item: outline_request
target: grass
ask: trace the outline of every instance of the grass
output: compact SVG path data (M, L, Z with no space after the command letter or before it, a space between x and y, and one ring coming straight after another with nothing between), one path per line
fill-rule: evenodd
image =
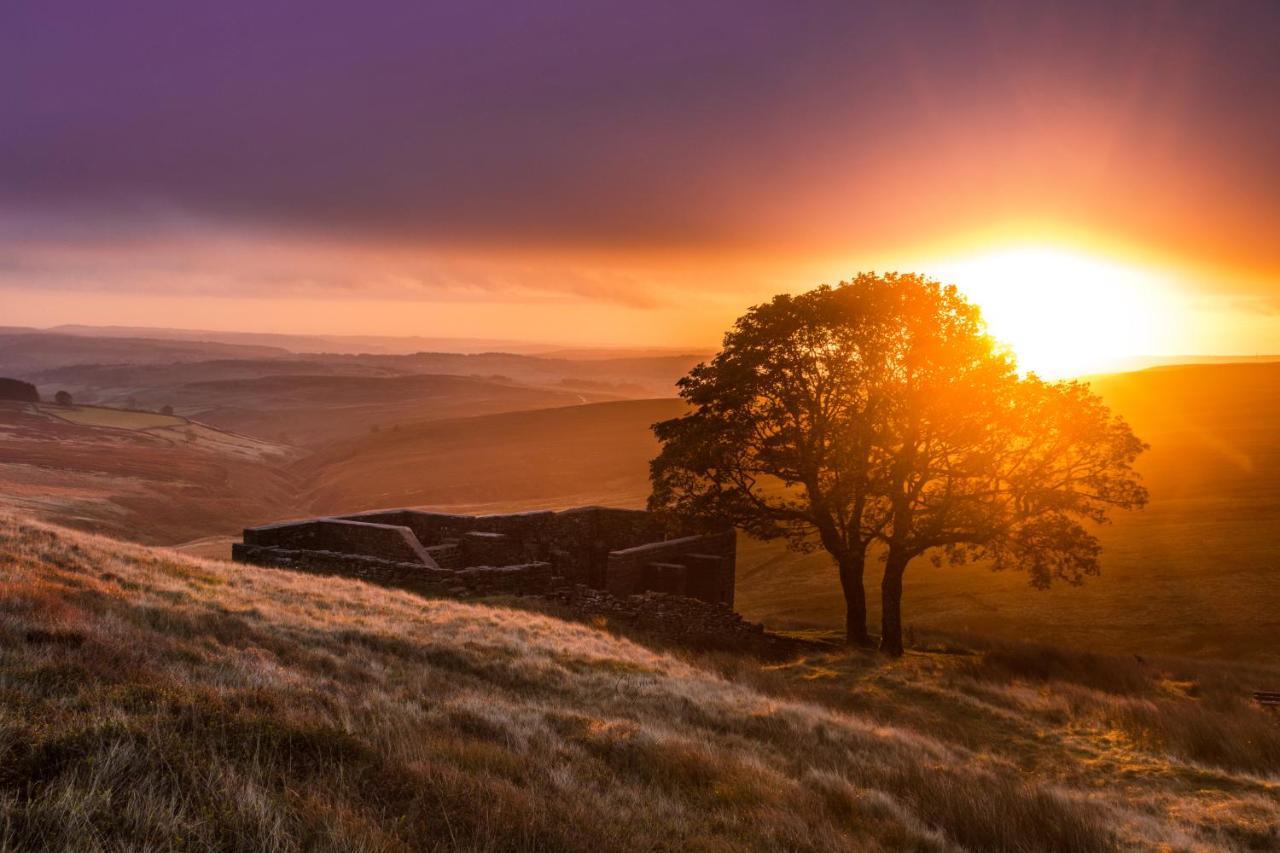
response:
M1243 686L1278 676L1275 669L1073 655L1060 651L966 642L961 654L919 651L895 662L867 653L834 652L771 665L729 655L682 656L658 652L602 631L525 610L430 600L354 582L182 557L9 517L0 525L0 849L685 850L944 850L1273 849L1280 841L1279 721L1241 699Z
M1113 525L1098 529L1103 546L1103 573L1078 589L1063 585L1045 592L1032 591L1021 573L993 573L983 566L935 568L922 559L907 570L903 618L918 629L1002 636L1015 641L1081 645L1100 651L1280 661L1280 585L1275 578L1280 559L1280 443L1272 426L1280 417L1280 364L1183 365L1094 378L1092 386L1152 447L1138 462L1152 501L1144 511L1118 514ZM842 625L844 609L834 568L824 554L794 555L776 545L743 542L739 552L738 604L749 617L777 627L835 629ZM867 574L873 609L878 603L879 574L872 565Z
M134 430L181 426L187 423L184 418L152 412L121 409L95 406L74 405L70 406L42 405L38 408L42 413L54 416L63 420L82 425Z

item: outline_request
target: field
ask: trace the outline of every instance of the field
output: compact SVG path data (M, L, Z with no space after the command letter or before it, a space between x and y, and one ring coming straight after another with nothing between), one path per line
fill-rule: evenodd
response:
M896 661L840 650L768 666L745 658L681 656L653 651L605 631L525 610L424 600L354 582L202 561L5 517L0 523L0 560L7 568L0 608L0 847L51 849L541 849L1046 850L1263 850L1280 845L1280 727L1247 701L1247 688L1280 680L1274 667L1115 658L1009 645L935 645Z
M286 447L166 416L89 407L69 410L49 405L0 404L0 506L84 529L111 533L138 541L165 543L180 542L215 532L228 534L264 515L292 511L298 486L284 468L296 451Z
M1120 516L1100 533L1105 546L1103 576L1089 579L1084 587L1033 592L1019 574L997 575L980 566L937 569L923 562L908 571L905 607L908 621L921 629L942 629L1111 650L1205 655L1213 657L1260 656L1280 660L1280 446L1271 425L1280 422L1280 364L1169 367L1094 379L1092 384L1152 447L1138 464L1152 495L1147 510ZM831 568L821 556L785 554L770 546L754 546L740 561L740 604L745 612L779 626L835 628L844 615Z
M185 419L155 412L128 410L104 407L75 405L71 406L53 406L42 404L36 408L42 414L75 424L131 430L185 426L187 422Z
M536 406L548 399L577 404L578 392L543 398L522 385L529 397L485 398L494 380L432 375L406 378L439 393L438 403L415 419L388 418L376 432L365 426L304 450L212 428L171 427L128 431L72 424L51 417L0 426L0 475L6 504L48 519L151 543L182 544L203 556L224 556L238 527L282 518L408 505L478 512L597 503L640 507L648 491L647 464L657 450L648 426L683 410L678 399L627 400L459 417L475 405ZM1020 574L992 574L981 566L938 569L921 562L907 572L906 615L910 629L1044 641L1103 651L1227 658L1280 659L1280 448L1273 431L1280 418L1280 363L1168 366L1093 379L1093 384L1152 447L1139 464L1153 497L1147 510L1123 515L1103 530L1103 574L1082 587L1032 591ZM290 390L290 378L270 373L272 361L140 366L151 375L112 367L91 371L101 385L190 370L203 377L241 371L231 387L257 389L244 400L277 398L256 413L267 435L294 411L318 433L349 428L338 423L383 391L360 384L370 371L401 368L415 356L388 356L381 367L360 359L332 369L349 372ZM779 628L838 632L843 613L833 570L823 555L795 555L775 545L743 541L740 548L738 606L748 616ZM879 581L873 564L869 577L874 620ZM427 355L423 363L437 367L449 358Z
M294 353L246 346L241 357L199 359L201 343L188 341L153 341L26 333L0 337L0 375L26 376L49 399L59 391L69 391L77 402L128 410L172 408L176 414L273 442L315 448L368 433L435 420L626 399L673 395L675 383L701 356L639 353L614 358L598 352L568 353L553 357L494 352L468 354L429 352L401 354ZM234 346L209 344L215 354L239 352ZM150 342L157 352L137 354Z
M1280 422L1280 364L1234 364L1161 368L1093 379L1094 386L1152 447L1139 464L1153 497L1147 510L1122 516L1100 532L1105 545L1103 574L1080 587L1036 592L1017 574L993 574L982 566L936 569L923 562L907 572L906 619L912 628L1051 642L1116 652L1280 659L1280 448L1271 425ZM311 508L322 513L405 504L493 511L594 502L640 507L647 492L647 462L657 450L647 425L682 411L676 399L614 403L442 422L389 435L370 436L316 455L305 463L315 482ZM773 544L742 542L739 559L738 607L745 615L780 628L837 631L844 613L833 568L823 554L795 555ZM874 566L868 574L874 611L879 586Z
M314 486L310 505L316 512L341 512L355 508L425 505L477 512L543 506L556 508L591 503L641 507L648 493L647 463L658 447L648 427L656 421L678 415L685 407L676 399L613 402L449 420L365 436L357 440L334 445L297 464L300 475L304 467Z

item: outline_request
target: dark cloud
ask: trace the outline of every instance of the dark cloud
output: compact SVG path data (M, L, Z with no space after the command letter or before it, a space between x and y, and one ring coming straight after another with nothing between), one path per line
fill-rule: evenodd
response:
M1273 3L813 3L389 2L62 2L4 3L0 13L0 205L18 217L34 209L107 235L178 216L243 228L401 242L618 245L885 238L985 217L1036 214L1067 219L1091 216L1170 240L1192 227L1168 212L1191 203L1204 209L1202 228L1230 244L1236 220L1280 219L1280 50L1280 6Z

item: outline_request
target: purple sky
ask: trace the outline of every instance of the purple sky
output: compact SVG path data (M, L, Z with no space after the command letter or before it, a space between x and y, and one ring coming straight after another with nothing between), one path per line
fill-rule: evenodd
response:
M205 294L224 289L283 297L353 293L431 301L468 293L548 292L644 307L662 299L649 291L689 287L713 256L734 258L707 274L707 289L723 292L745 267L771 271L743 292L796 283L811 270L795 258L881 258L901 249L938 245L984 229L1040 222L1055 233L1101 235L1198 267L1228 271L1242 299L1274 300L1280 245L1280 3L578 3L21 2L0 5L0 298L36 313L41 293Z

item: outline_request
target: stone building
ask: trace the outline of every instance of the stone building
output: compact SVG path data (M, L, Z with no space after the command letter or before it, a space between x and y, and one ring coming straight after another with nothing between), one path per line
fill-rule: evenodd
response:
M670 536L654 515L645 511L583 506L577 509L480 516L455 515L406 509L385 510L272 524L244 530L244 541L232 547L236 561L354 577L428 593L543 594L580 584L621 597L647 592L661 592L733 607L736 537L732 529L691 536Z

